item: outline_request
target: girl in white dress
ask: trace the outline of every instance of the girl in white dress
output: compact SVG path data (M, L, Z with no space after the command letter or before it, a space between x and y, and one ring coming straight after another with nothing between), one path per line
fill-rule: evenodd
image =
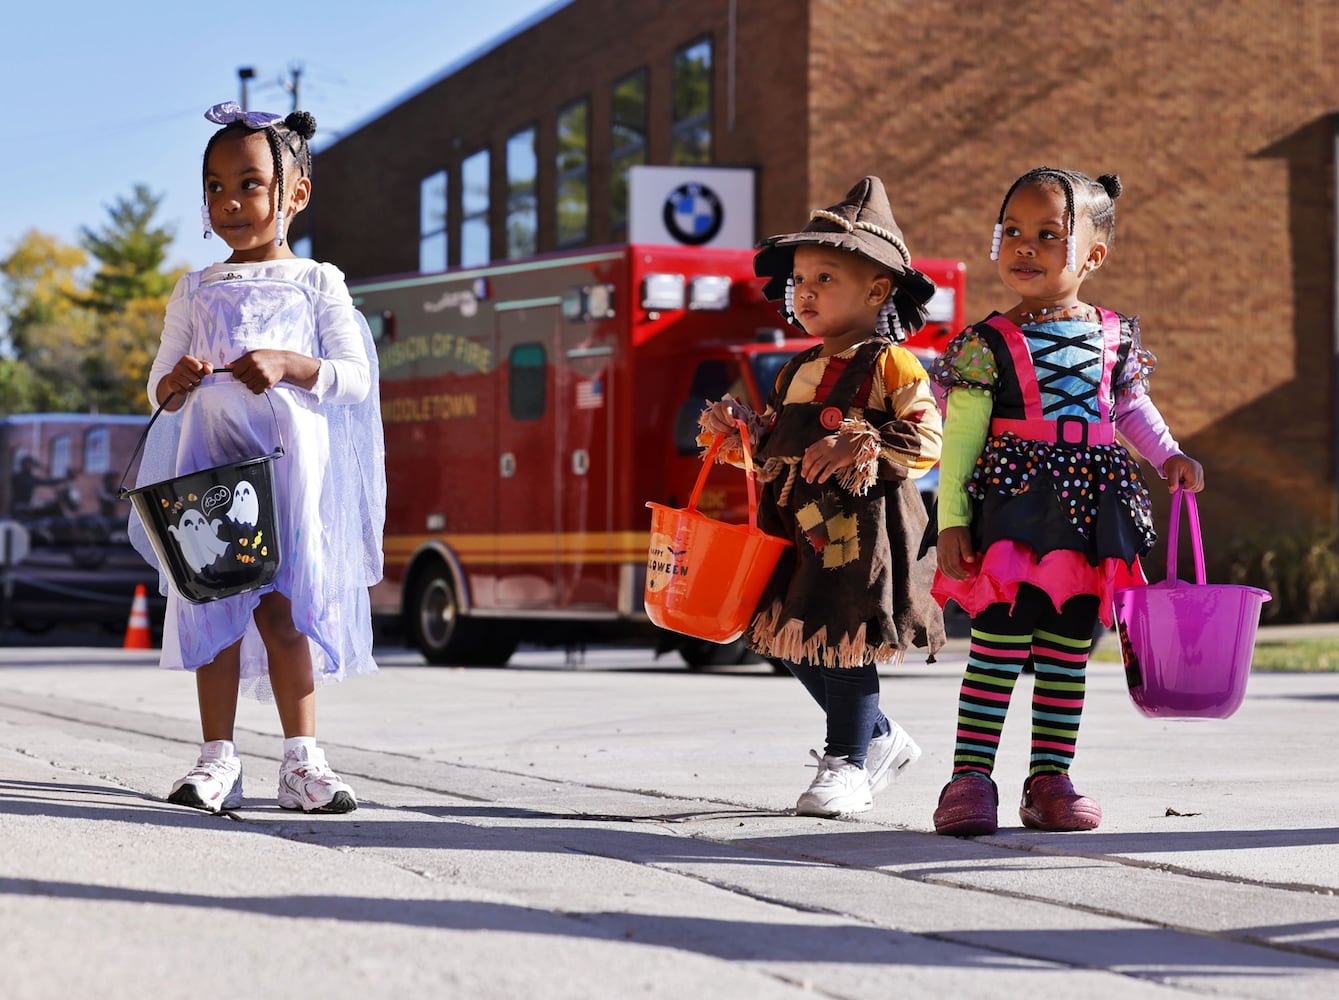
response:
M375 348L337 267L295 257L284 237L284 223L306 207L310 194L312 115L245 112L228 101L207 111L206 118L223 126L208 140L203 161L205 235L215 232L233 252L226 261L182 277L168 305L162 338L148 381L149 399L165 411L150 432L138 478L141 486L264 455L280 444L284 454L272 462L280 566L273 580L261 588L202 603L187 602L160 575L168 597L161 665L195 672L204 743L195 768L173 784L168 801L216 812L241 806L242 767L232 740L238 697L244 691L275 702L285 737L277 804L311 812L349 812L358 805L352 789L329 767L315 740L315 683L375 672L368 588L381 577L385 494L384 457ZM132 516L132 537L147 560L160 564L145 527ZM212 558L212 539L191 558Z

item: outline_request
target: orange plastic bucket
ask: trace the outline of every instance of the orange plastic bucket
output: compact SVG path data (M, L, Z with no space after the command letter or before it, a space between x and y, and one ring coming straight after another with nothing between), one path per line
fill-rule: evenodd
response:
M749 525L732 525L707 517L695 508L709 471L724 439L719 434L710 446L686 509L673 509L650 501L646 505L652 512L644 602L647 615L657 626L716 643L732 642L744 633L781 555L792 542L767 534L758 528L756 486L747 430L740 424L748 489Z

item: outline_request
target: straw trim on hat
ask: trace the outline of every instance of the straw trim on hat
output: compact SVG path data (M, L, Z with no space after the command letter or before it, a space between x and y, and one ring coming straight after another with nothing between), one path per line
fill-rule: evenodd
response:
M851 189L841 203L812 211L809 224L800 232L769 237L760 243L754 259L754 274L769 278L762 291L769 300L781 300L793 268L794 248L801 245L826 246L850 251L889 271L894 279L893 303L903 326L914 330L924 324L924 306L934 293L935 286L925 275L911 266L911 254L893 215L882 181L877 176L865 176Z

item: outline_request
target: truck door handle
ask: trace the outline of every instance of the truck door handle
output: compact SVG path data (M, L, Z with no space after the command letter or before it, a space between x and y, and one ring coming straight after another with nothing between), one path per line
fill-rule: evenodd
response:
M515 455L509 452L501 455L499 461L499 470L501 478L511 478L515 475L516 467Z

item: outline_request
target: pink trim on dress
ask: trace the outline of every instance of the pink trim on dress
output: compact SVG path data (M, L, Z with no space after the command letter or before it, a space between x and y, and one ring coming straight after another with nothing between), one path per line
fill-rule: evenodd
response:
M1099 616L1106 627L1113 626L1112 602L1115 590L1147 583L1138 559L1130 567L1118 558L1105 559L1099 567L1093 567L1082 553L1072 550L1054 550L1038 562L1030 546L1008 539L995 542L979 560L969 576L962 580L952 580L937 569L930 592L942 608L951 598L971 617L993 604L1004 603L1013 608L1019 584L1029 583L1046 593L1057 610L1071 597L1093 593L1099 597Z
M1023 395L1026 416L1030 419L1044 419L1041 404L1041 398L1029 346L1024 333L1016 324L1001 315L990 317L987 323L1000 333L1013 360L1015 372Z

